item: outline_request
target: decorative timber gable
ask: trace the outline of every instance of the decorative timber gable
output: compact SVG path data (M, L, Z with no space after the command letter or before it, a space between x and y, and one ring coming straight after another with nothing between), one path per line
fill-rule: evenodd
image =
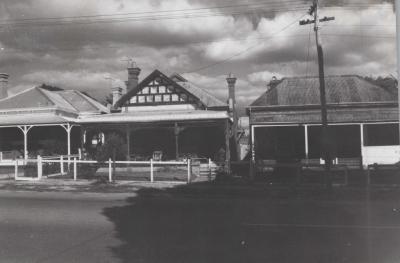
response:
M184 104L188 104L195 105L199 108L206 108L198 98L176 82L176 78L170 78L168 77L158 70L155 70L147 77L143 81L139 83L137 87L129 91L119 100L117 104L124 107L143 106L171 105Z

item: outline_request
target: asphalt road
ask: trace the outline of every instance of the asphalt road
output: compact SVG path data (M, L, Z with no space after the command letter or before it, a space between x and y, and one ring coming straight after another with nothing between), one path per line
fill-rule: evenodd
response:
M0 192L0 262L164 262L206 263L215 262L297 262L335 263L339 262L364 263L400 263L400 199L395 196L385 200L357 198L351 201L338 198L323 200L318 197L302 199L294 196L271 197L261 196L234 196L221 192L216 195L203 193L192 194L183 186L182 191L174 189L142 189L133 194L95 194L16 192Z
M30 192L18 192L0 191L0 262L14 262L18 263L31 262L121 262L113 254L109 247L120 245L120 241L115 238L114 225L101 213L105 207L124 205L127 195L115 194L110 195L96 194L83 194L54 192L50 193Z

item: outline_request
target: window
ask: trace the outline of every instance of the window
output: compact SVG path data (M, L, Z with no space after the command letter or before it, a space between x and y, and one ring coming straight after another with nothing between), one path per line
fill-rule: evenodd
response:
M159 93L166 93L166 89L165 86L159 86Z
M137 96L133 96L135 97L132 97L130 102L133 103L137 103Z
M146 102L153 102L153 96L151 95L149 96L147 96L147 98Z
M157 92L157 87L151 87L150 90L151 95L152 94L156 94Z
M155 95L155 97L154 101L157 102L161 102L162 100L162 96L160 95Z
M186 94L180 94L181 101L187 101L187 99L188 99Z
M170 95L163 95L163 101L165 102L169 102L170 100Z
M399 145L399 133L398 129L399 129L397 124L371 124L369 125L364 125L364 145L367 146L382 146L395 145Z
M141 103L145 103L145 96L138 96L138 102Z
M149 94L149 89L150 88L146 87L144 89L143 87L142 94Z
M171 95L171 99L174 103L175 102L179 101L179 96L177 94L173 94Z

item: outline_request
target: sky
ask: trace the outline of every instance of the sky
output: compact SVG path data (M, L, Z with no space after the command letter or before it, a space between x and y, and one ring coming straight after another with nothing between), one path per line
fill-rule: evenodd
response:
M248 105L263 93L272 77L317 76L318 70L314 31L311 25L300 26L298 21L311 18L307 13L311 2L306 0L218 0L143 0L139 1L125 0L2 0L0 4L0 71L10 74L10 94L45 83L63 88L85 91L100 99L109 93L112 85L124 87L124 82L127 78L128 60L134 61L142 70L139 78L143 79L154 70L158 69L168 75L178 73L197 85L206 89L220 99L226 101L228 92L226 78L230 72L238 78L236 87L237 99L240 106ZM320 16L334 16L336 20L322 23L320 30L324 53L326 75L357 74L363 76L396 76L395 14L392 1L372 0L320 0Z

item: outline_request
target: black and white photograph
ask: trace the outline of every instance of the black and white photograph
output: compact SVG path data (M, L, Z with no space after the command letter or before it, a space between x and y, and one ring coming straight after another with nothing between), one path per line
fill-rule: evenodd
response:
M80 262L115 263L400 263L400 95L398 91L400 72L400 0L0 0L0 263Z

